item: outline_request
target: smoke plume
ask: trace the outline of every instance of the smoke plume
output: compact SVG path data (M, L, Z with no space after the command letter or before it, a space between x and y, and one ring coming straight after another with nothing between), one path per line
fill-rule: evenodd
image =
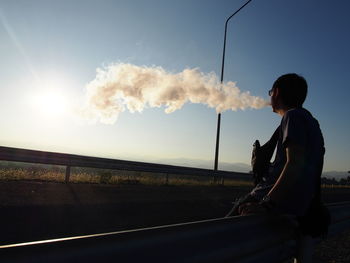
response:
M221 84L215 73L204 74L196 68L192 69L186 69L176 74L165 71L162 67L154 67L138 66L130 64L121 63L111 65L103 69L97 69L97 73L96 78L86 85L87 90L86 103L82 112L87 118L111 124L117 120L119 114L127 109L131 112L142 112L145 108L152 107L165 107L165 112L170 113L182 108L185 103L200 103L216 109L217 113L229 110L235 111L239 109L243 110L247 108L259 109L268 105L267 101L259 97L253 96L248 92L241 92L234 82L229 82Z

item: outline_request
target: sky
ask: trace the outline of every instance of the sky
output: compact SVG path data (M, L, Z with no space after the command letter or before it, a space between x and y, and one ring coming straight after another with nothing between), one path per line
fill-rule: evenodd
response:
M166 113L167 105L153 100L156 93L150 93L145 103L139 106L140 101L113 97L116 93L111 92L109 80L104 79L112 69L119 69L128 66L136 70L148 70L178 82L188 70L199 78L186 84L192 88L199 80L217 83L220 78L225 19L246 2L235 0L181 0L177 1L165 0L60 0L0 0L0 119L0 145L5 146L138 161L161 162L171 164L180 159L194 164L204 160L210 162L214 161L217 117L216 102L188 97L190 93L183 94L184 102L170 113ZM348 31L350 20L348 13L350 2L345 0L253 0L228 23L225 63L224 82L232 90L238 87L241 93L249 92L252 98L269 100L268 91L276 78L285 73L295 72L305 77L309 85L308 97L304 105L319 121L325 140L326 151L324 171L348 171L350 151L349 135L350 125L348 120L350 89L349 85L350 37ZM279 123L281 117L272 112L271 107L238 109L228 107L222 114L221 121L219 164L228 163L250 163L252 145L257 138L263 143L268 140ZM95 103L94 111L86 103L101 90L95 84L104 81L104 100L97 105L109 103L109 112L100 112ZM130 73L123 81L134 83ZM152 92L163 93L162 85ZM101 113L111 118L101 118Z

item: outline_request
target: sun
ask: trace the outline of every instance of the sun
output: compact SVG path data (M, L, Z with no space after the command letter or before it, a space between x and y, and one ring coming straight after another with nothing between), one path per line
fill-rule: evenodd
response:
M72 80L70 76L68 76L62 72L56 71L48 71L46 72L41 72L41 74L38 74L38 79L29 86L30 93L28 97L28 101L32 106L33 112L37 117L41 116L54 121L58 120L60 118L65 118L70 116L72 112L72 103L75 103L72 100L72 92L69 92L74 89L75 85Z
M36 94L34 103L36 107L42 114L54 117L61 116L67 112L67 100L60 91L50 90L48 91L44 91L40 93Z

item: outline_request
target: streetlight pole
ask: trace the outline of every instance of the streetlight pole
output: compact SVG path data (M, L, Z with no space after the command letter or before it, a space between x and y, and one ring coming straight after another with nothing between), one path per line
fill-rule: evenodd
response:
M221 77L220 82L223 83L224 71L225 53L226 47L226 43L227 27L229 20L241 10L248 4L253 0L249 0L237 10L229 17L227 19L225 23L224 39L223 52L222 58ZM221 113L219 113L218 115L217 124L217 128L216 143L215 156L214 169L215 171L218 169L218 165L219 145L220 130L221 118Z

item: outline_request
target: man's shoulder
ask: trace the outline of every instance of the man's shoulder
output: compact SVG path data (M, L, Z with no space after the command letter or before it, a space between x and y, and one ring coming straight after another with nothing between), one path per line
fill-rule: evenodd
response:
M310 140L319 140L323 142L323 138L321 129L318 120L307 110L303 108L295 108L297 109L292 109L286 112L284 116L281 124L283 135L290 134L300 134L304 132L307 134L313 134L307 138Z
M320 126L318 122L312 115L309 111L303 108L294 108L296 109L291 109L289 110L285 113L281 122L281 128L284 134L288 131L292 131L296 130L300 131L296 133L299 133L303 131L309 131L316 132L320 131Z
M294 108L289 110L285 113L284 117L291 118L298 117L302 117L313 118L312 114L307 110L304 108Z
M284 115L282 119L282 123L287 123L290 119L304 122L317 122L317 121L309 111L303 108L295 108L287 111Z

